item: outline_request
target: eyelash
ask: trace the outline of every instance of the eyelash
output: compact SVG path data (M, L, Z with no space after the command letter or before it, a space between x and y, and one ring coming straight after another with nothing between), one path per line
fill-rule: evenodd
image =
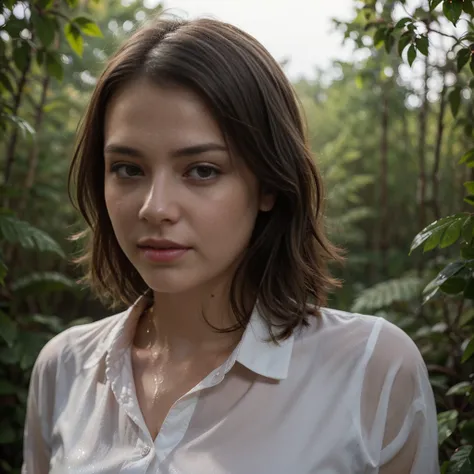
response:
M208 170L211 170L216 174L210 178L189 178L202 182L211 180L221 174L221 171L216 167L212 165L208 164L195 164L188 168L185 174L188 178L191 171L201 168ZM122 163L116 163L111 165L110 172L117 175L121 179L133 179L138 175L126 176L120 176L119 173L121 169L127 168L131 168L136 171L139 167L135 165Z

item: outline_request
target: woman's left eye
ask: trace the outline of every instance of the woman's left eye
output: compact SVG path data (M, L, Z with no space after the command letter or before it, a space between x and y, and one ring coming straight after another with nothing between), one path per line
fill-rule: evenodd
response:
M190 169L186 174L189 177L193 179L202 180L208 180L214 178L220 174L219 170L213 166L207 165L197 165Z

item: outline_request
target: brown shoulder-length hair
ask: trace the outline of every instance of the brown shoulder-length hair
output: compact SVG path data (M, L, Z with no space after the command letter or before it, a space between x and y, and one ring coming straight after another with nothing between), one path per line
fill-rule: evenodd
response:
M340 283L329 274L327 263L332 260L341 260L340 252L326 239L323 218L323 185L307 144L305 126L294 91L279 65L256 39L230 24L209 19L186 20L158 18L134 33L112 57L98 81L81 125L69 176L69 193L89 226L81 235L87 237L86 251L76 261L87 265L86 279L96 294L104 301L129 305L148 290L147 285L120 248L107 213L104 196L104 120L107 104L118 89L138 78L145 77L159 84L174 84L188 87L201 96L211 109L229 145L257 177L262 188L276 194L276 201L272 210L258 215L249 246L234 278L231 294L231 306L238 323L221 331L229 331L246 326L250 316L243 301L249 294L257 299L262 316L273 329L279 329L274 340L285 340L298 326L307 324L308 304L312 307L314 316L326 302L328 292Z

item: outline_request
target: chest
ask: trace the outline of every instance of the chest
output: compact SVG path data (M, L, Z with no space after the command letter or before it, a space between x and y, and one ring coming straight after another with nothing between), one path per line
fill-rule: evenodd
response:
M51 474L59 474L67 468L72 473L175 474L229 474L247 474L253 472L280 474L335 473L342 474L369 473L358 430L353 426L353 416L342 397L344 392L330 393L320 388L326 385L319 379L314 387L307 379L280 383L272 382L251 373L242 366L235 366L226 376L209 383L189 397L181 398L191 385L199 384L200 374L191 381L184 372L171 383L167 379L165 370L156 403L150 403L150 394L155 391L151 374L145 370L134 373L126 366L120 371L109 370L109 377L98 377L94 374L84 374L84 379L77 379L70 393L67 405L60 408L59 418L56 424ZM135 384L136 398L133 393L132 377L139 379Z
M152 439L155 440L159 433L163 424L174 405L208 376L218 363L218 361L204 359L197 362L170 362L162 363L145 358L136 357L132 353L132 369L137 402L144 420Z

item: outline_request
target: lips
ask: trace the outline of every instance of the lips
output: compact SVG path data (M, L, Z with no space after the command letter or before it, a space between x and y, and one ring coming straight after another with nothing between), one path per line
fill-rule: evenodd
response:
M180 260L187 253L190 248L173 241L164 239L156 239L146 238L148 239L143 239L138 242L138 247L141 251L141 255L149 262L156 264L164 264L168 265Z
M162 239L142 239L138 244L139 248L147 249L162 250L184 250L190 248L170 240Z

